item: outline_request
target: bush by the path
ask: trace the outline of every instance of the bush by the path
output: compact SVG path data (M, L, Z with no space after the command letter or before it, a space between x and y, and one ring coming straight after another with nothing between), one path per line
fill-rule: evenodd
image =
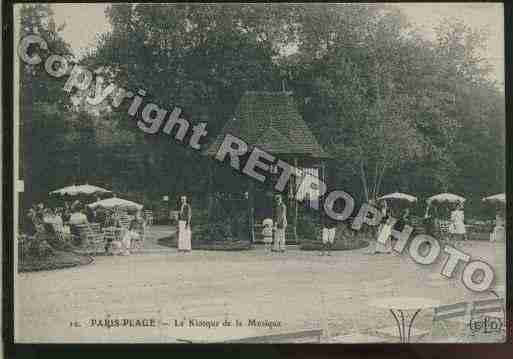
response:
M352 250L364 248L368 246L370 242L360 239L357 239L349 241L336 240L332 246L330 250ZM300 245L300 249L308 251L309 250L315 250L313 251L321 250L323 247L322 242L318 240L314 241L303 241Z
M339 224L336 229L335 240L331 250L352 250L364 248L369 245L369 235L372 235L366 227L360 231L355 231L351 229L348 223L344 222ZM319 226L314 236L313 236L308 239L300 241L299 246L301 250L320 250L323 248L322 241L322 228Z
M70 244L61 242L53 236L47 233L38 233L34 236L27 236L23 235L18 238L18 272L24 272L59 269L89 264L93 262L93 258L87 255L78 254L73 251L74 247Z
M231 251L235 251L248 250L252 248L251 241L218 241L196 240L192 240L191 244L192 250L210 250ZM176 234L171 236L165 237L158 240L158 244L169 247L177 248L178 244L177 238Z
M91 256L77 254L72 252L68 252L55 250L52 255L45 258L30 257L26 257L21 261L18 262L18 272L27 272L68 268L92 263L94 260Z

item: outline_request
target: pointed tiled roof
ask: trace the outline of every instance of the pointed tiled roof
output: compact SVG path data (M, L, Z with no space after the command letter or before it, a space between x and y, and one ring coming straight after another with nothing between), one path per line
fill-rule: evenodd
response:
M264 92L248 91L243 96L235 111L234 118L227 122L219 135L206 151L206 155L215 155L226 134L230 134L244 140L250 148L255 146L273 155L299 155L314 158L330 158L329 154L320 146L297 110L290 92Z

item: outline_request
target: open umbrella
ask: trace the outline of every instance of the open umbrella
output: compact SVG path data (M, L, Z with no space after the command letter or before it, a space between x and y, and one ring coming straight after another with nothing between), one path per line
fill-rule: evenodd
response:
M394 192L383 196L378 198L378 200L397 200L411 202L409 203L417 202L417 198L414 196L407 194L398 192Z
M450 203L456 203L460 202L462 203L466 201L466 199L465 198L455 194L449 193L440 193L442 194L435 195L431 197L430 197L425 201L429 204L436 203L445 203L443 202Z
M88 203L88 207L93 208L101 207L110 209L114 208L131 209L139 210L143 208L143 205L127 200L115 197L114 197L102 200L89 204Z
M90 195L103 193L103 194L112 192L108 190L100 187L87 184L82 185L75 185L69 186L50 192L50 194L71 195L69 196L84 195Z
M502 193L498 194L490 196L483 198L482 202L498 203L505 204L506 202L506 197L505 193Z

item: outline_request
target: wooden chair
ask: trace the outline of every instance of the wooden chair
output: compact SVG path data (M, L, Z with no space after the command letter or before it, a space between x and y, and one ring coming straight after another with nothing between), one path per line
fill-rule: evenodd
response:
M78 230L79 236L82 244L85 250L94 254L99 252L103 252L105 248L105 241L104 234L101 232L99 224L82 224L76 226Z
M502 342L506 339L505 310L503 298L480 299L472 302L462 302L440 306L434 309L433 323L430 335L423 341L427 343L469 343ZM472 323L478 323L483 327L486 319L489 322L494 321L501 326L495 331L489 331L490 328L478 327L472 327ZM436 331L442 328L442 332Z
M491 299L477 300L472 303L470 314L470 321L479 322L489 327L470 332L468 336L469 342L476 343L488 343L486 342L496 343L505 342L506 338L506 310L504 298L496 297L491 298ZM495 328L491 327L495 324Z
M143 213L146 221L147 226L152 226L154 222L154 218L153 211L149 210L145 210Z
M413 216L415 217L411 217L410 220L405 223L409 225L413 228L415 235L422 234L427 234L427 230L426 226L425 226L422 218L417 217Z
M64 242L69 242L71 239L71 235L67 233L64 232L64 230L63 226L53 223L51 224L53 229L53 230L59 241Z
M128 230L129 229L132 218L126 214L121 214L118 219L119 223L120 223L121 227Z
M131 241L130 250L140 250L144 241L145 233L144 225L140 226L136 225L135 231L139 234L139 239ZM119 223L122 229L123 229L121 233L121 238L130 230L130 226L133 220L133 216L130 216L126 214L122 213L118 218Z
M424 338L423 342L428 343L463 343L468 336L467 328L470 321L470 304L467 302L460 302L452 304L435 307L432 322L431 332Z
M109 251L112 253L117 252L113 249L117 248L115 247L120 248L121 247L120 242L121 238L120 237L120 230L115 227L107 227L103 229L104 240L105 244L105 252Z
M140 251L142 248L145 240L146 232L146 224L144 220L142 221L137 221L134 228L135 232L139 235L139 238L131 242L131 249L133 250Z
M442 240L448 240L450 237L450 226L451 222L446 220L440 220L438 224L439 230L440 235Z
M119 237L118 239L121 240L128 229L129 229L131 220L127 213L121 212L117 212L112 215L111 220L111 225L109 226L118 226L118 228L121 228L121 231L118 233Z

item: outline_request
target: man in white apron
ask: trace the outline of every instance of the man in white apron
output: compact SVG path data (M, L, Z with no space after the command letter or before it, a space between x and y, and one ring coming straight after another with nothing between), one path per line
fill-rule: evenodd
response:
M287 225L287 209L284 203L283 203L281 195L276 195L275 198L276 204L273 215L274 217L275 234L274 241L274 251L279 252L285 252L285 233Z
M464 221L464 210L463 203L459 202L456 207L451 213L451 218L450 233L454 239L459 239L468 240L467 236Z
M181 196L181 203L178 218L178 252L191 252L191 229L190 224L192 215L190 206L187 202L186 196Z

